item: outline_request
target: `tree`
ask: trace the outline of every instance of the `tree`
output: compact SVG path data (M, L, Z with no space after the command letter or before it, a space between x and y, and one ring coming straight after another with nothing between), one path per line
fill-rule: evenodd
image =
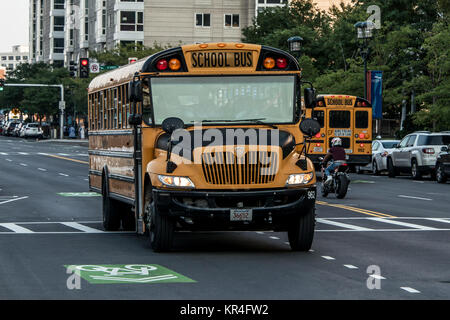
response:
M119 66L127 64L129 57L135 57L139 59L144 58L158 52L168 48L167 46L163 47L155 43L153 47L146 47L141 45L129 44L125 46L123 45L119 45L115 48L111 50L107 50L102 52L93 51L89 51L89 57L96 59L99 63L107 65L115 65Z

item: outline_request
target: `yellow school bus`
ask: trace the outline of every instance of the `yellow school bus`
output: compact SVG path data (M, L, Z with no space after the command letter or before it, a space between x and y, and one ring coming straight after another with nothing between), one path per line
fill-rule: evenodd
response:
M103 225L106 230L133 230L144 235L150 247L157 252L170 250L177 230L264 230L287 231L292 250L308 251L314 236L316 179L313 163L305 156L304 134L310 137L320 129L316 121L305 119L301 109L301 74L297 60L285 51L258 45L238 43L206 43L184 46L165 50L131 64L97 76L89 85L89 154L90 158L89 183L90 189L102 194ZM314 107L314 90L305 88L305 99L309 107Z
M308 156L316 165L320 163L319 157L323 157L331 146L331 140L335 137L340 137L346 151L348 164L352 166L364 166L372 161L372 106L367 100L355 96L343 95L319 95L317 101L315 109L305 109L307 116L317 119L321 126L321 130L314 137L310 142Z

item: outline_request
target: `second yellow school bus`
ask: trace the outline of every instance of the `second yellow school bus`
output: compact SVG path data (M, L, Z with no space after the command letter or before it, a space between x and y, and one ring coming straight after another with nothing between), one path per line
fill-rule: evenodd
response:
M347 155L347 163L351 166L364 166L372 161L372 106L367 100L355 96L345 95L321 95L317 97L316 107L313 109L306 109L306 115L314 118L318 120L321 126L321 130L310 142L308 156L316 164L320 163L319 158L324 156L331 147L331 140L335 137L341 138Z
M146 235L150 246L157 251L170 250L175 230L264 230L287 231L292 250L309 250L313 241L315 217L316 179L313 163L305 157L303 132L314 133L314 122L310 122L302 132L300 126L309 122L302 120L300 68L296 59L284 51L259 45L236 43L210 43L191 45L165 50L134 63L96 77L89 86L89 119L90 189L102 193L103 223L106 230L135 230Z

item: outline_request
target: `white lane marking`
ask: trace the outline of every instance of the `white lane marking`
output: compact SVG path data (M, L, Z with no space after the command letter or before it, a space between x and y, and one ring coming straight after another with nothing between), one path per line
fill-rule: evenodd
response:
M43 171L48 171L46 169L42 168L38 168L38 170Z
M0 205L6 203L10 202L24 199L28 198L28 196L26 196L24 197L16 198L7 200L2 202L0 202Z
M287 245L290 245L290 243L288 242L283 242Z
M409 287L399 287L402 289L408 292L413 293L419 293L421 292L413 288Z
M275 240L279 240L281 238L273 236L272 236L268 237Z
M18 152L18 154L23 155L29 155L29 153L23 152Z
M381 280L385 280L386 278L382 276L374 274L371 274L370 277Z
M312 249L310 249L309 252L314 252L314 250Z
M38 153L39 155L43 155L47 156L49 154L45 153Z
M415 224L408 223L399 221L391 220L384 218L368 218L368 220L369 220L386 223L391 224L398 225L406 227L411 228L422 230L438 230L438 229L430 227L423 226Z
M8 155L8 153L0 152L1 155Z
M362 231L368 231L372 230L372 229L356 226L339 222L333 221L329 221L325 219L319 218L316 219L316 220L321 223L331 225L340 227L353 230Z
M63 153L58 153L58 155L65 156L71 156L69 154Z
M25 167L29 165L22 163L20 163L21 166L25 166Z
M13 223L0 223L0 226L8 229L16 233L32 233L34 232L28 229L17 225Z
M264 234L264 232L258 231L255 233L260 234Z
M432 201L432 199L426 198L418 197L403 195L398 195L398 197L403 198L414 199L428 201Z
M336 259L330 256L323 256L321 257L327 260L334 260Z
M421 183L422 184L426 182L422 181L414 181L413 179L413 182L417 183Z
M450 220L443 219L437 218L424 218L427 220L439 222L446 223L450 223Z
M76 222L62 222L61 224L65 225L72 228L85 232L92 233L103 233L103 231L80 224Z
M84 181L89 181L89 179L84 179Z
M344 265L345 267L351 269L357 269L359 268L353 265L345 264Z
M69 175L63 173L59 173L59 175L63 176L68 177Z
M448 229L432 229L428 230L420 229L374 229L367 231L370 232L403 232L422 231L450 231L450 229L446 228ZM337 230L317 230L317 229L314 231L319 232L360 232L362 231L354 230L343 229Z
M6 161L11 162L13 161L10 159L6 159Z

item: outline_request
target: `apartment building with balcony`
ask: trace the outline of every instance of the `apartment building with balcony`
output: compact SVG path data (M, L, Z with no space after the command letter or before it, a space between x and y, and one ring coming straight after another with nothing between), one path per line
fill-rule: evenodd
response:
M155 43L162 45L174 45L190 43L211 42L237 42L241 41L242 33L242 29L252 24L253 20L262 9L273 7L286 5L289 0L174 0L168 1L150 0L146 0L145 5L144 28L144 45L151 46Z
M70 62L76 62L82 57L88 57L91 50L100 51L114 49L117 45L136 44L143 44L147 46L152 46L156 43L163 45L178 45L182 43L194 43L216 41L240 41L243 28L251 24L254 17L264 8L285 5L289 0L169 0L165 1L155 0L30 0L30 37L29 42L31 63L41 61L69 66Z

